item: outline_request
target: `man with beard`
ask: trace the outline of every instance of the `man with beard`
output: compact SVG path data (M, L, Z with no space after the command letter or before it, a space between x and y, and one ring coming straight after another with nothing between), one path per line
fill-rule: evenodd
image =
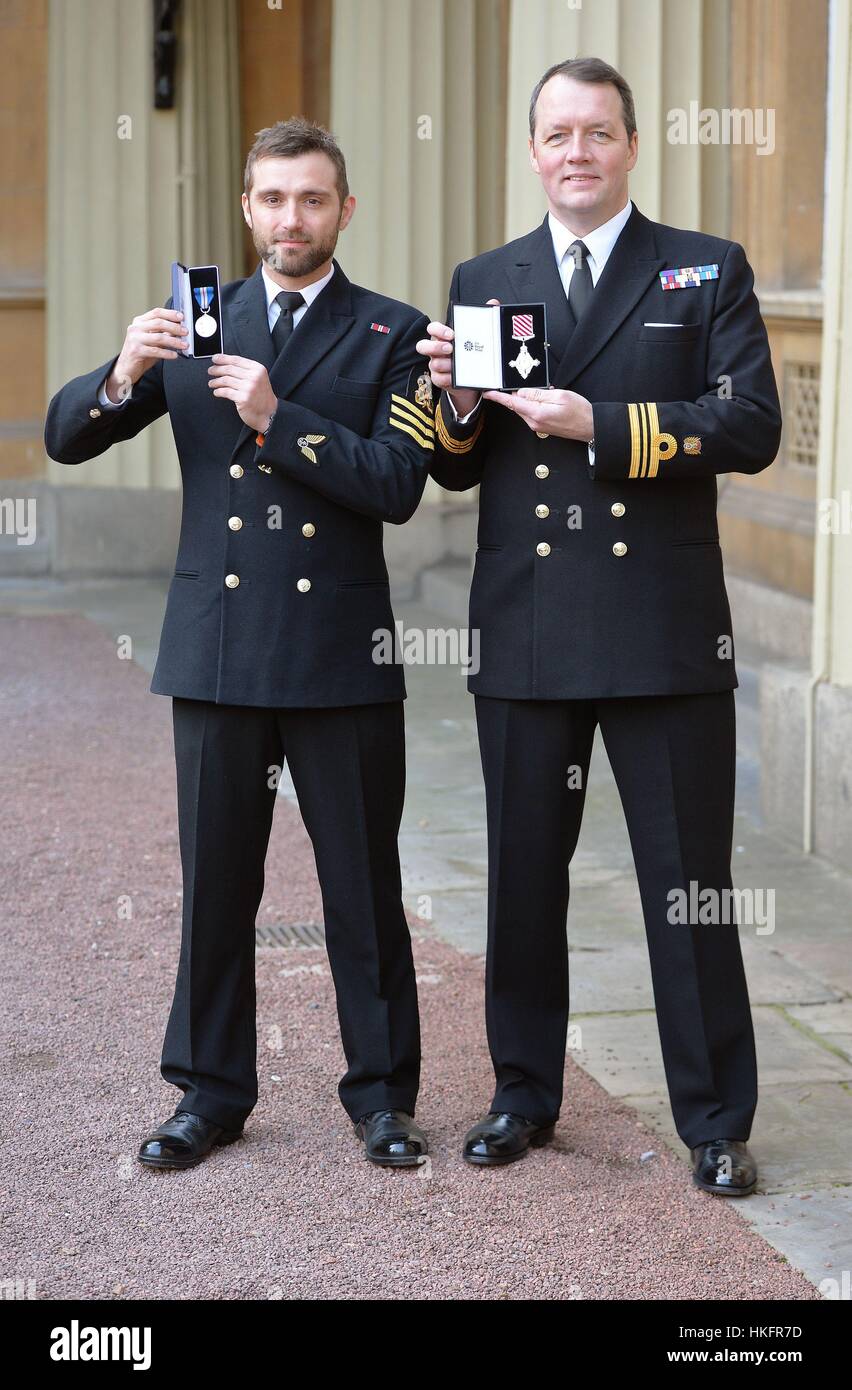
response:
M182 471L184 516L151 691L172 697L184 898L180 961L161 1059L161 1075L185 1093L175 1113L143 1140L138 1157L148 1167L185 1168L238 1137L257 1100L254 935L279 772L286 758L315 855L347 1071L338 1085L340 1098L371 1161L394 1166L418 1165L428 1146L413 1118L419 1081L420 1031L410 937L402 904L397 840L405 780L402 669L374 661L374 630L394 631L381 523L403 524L419 505L433 447L432 391L415 345L428 320L413 308L350 283L334 256L337 238L354 213L342 152L328 131L300 118L260 131L246 162L243 211L261 261L254 274L222 289L223 352L210 359L184 359L185 325L170 301L134 319L118 357L63 386L49 406L45 437L48 455L70 465L92 458L169 412Z

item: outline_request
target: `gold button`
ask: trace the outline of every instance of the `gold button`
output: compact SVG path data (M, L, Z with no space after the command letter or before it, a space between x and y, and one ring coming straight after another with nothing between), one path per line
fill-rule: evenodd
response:
M228 527L234 531L238 531L243 525L242 519L237 516L233 516L228 519Z
M611 507L611 512L614 517L622 517L625 513L625 505L620 502L614 502Z
M541 439L545 439L549 437L549 436L546 432L536 431L536 435Z
M300 592L305 593L309 591L311 587L311 581L306 578L300 578L297 582L297 588Z
M225 578L225 583L228 588L236 588L240 582L239 576L235 574L228 574Z
M538 555L543 557L550 554L551 548L549 544L545 542L537 544L536 550Z
M549 467L543 463L536 466L535 471L536 476L540 479L546 478L549 474Z
M614 544L612 548L613 554L619 557L624 556L627 552L628 546L623 542L619 541Z
M309 538L314 536L316 528L313 523L307 522L302 527L302 533L304 536Z
M548 517L550 513L550 510L548 506L544 504L538 504L535 509L536 516L541 519Z
M99 407L94 407L90 409L89 414L90 418L95 419L99 418L102 412Z
M233 478L238 479L242 477L244 473L244 470L240 464L232 464L229 470L230 474Z

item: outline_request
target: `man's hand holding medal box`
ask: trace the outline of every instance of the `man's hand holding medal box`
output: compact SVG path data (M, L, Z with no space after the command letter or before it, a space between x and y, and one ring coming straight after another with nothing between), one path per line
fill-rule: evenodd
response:
M187 267L176 261L171 266L173 307L183 313L190 341L187 349L180 349L182 355L199 358L211 356L224 351L221 322L219 273L217 266Z

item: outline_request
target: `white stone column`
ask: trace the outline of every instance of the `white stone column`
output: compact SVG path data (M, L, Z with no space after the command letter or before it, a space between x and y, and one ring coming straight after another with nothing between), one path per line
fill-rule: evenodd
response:
M106 360L120 348L128 322L135 315L164 302L170 293L169 268L173 259L218 263L224 279L233 278L238 268L240 171L235 8L232 0L184 0L180 16L176 109L154 110L152 7L148 0L51 0L49 15L47 312L47 386L50 395L66 380ZM179 476L169 425L165 419L81 469L49 464L48 479L61 486L177 487Z
M824 257L825 276L820 399L820 443L817 471L818 518L824 514L825 523L817 528L815 565L813 675L852 688L852 535L849 530L852 508L852 250L852 133L850 129L850 104L852 100L852 8L849 0L836 0L831 37L828 126L828 193Z
M820 400L820 438L817 472L817 531L815 542L814 620L811 677L807 693L804 741L804 846L848 868L852 831L852 646L852 401L849 389L852 373L852 138L849 121L852 98L852 7L849 0L835 0L832 10L829 51L828 154L828 190L824 248L824 300Z
M502 151L495 155L501 135L487 125L489 113L478 99L499 77L499 2L492 0L435 0L426 6L419 0L335 0L332 44L331 123L346 156L350 187L359 202L353 221L341 237L337 254L351 279L416 305L430 314L444 314L449 274L456 262L475 253L477 232L494 188L482 171L502 163ZM486 245L500 244L502 227L496 228Z
M450 273L457 262L503 240L501 200L504 158L500 92L503 40L499 0L366 0L335 0L332 36L331 123L345 153L351 193L359 200L355 216L338 243L338 258L351 280L417 306L431 316L444 318ZM425 494L426 501L446 501L448 495L430 479Z

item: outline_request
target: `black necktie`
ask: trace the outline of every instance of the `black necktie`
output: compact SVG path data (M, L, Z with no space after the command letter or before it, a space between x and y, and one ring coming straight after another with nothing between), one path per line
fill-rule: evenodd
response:
M275 302L279 304L281 311L272 329L272 337L277 357L280 353L294 331L293 312L306 301L300 292L281 291L275 298Z
M572 255L575 265L569 283L568 301L576 322L579 322L593 292L593 285L590 268L587 261L588 249L582 240L576 240L568 249L568 254Z

